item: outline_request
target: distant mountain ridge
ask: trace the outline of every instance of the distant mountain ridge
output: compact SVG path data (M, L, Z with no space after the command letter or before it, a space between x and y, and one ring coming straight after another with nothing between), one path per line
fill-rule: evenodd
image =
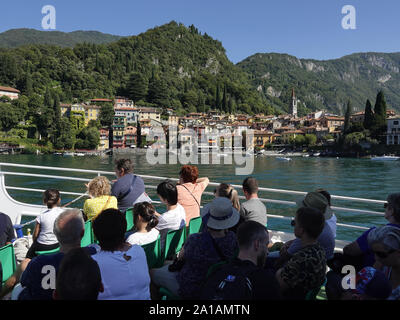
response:
M193 26L187 27L174 21L130 37L121 37L94 31L78 31L67 33L56 31L40 31L32 29L15 29L0 33L0 84L16 87L26 94L29 76L33 77L33 92L44 94L47 85L58 88L61 101L70 101L73 97L82 100L94 97L111 97L115 95L128 95L129 80L133 72L143 74L149 83L157 79L161 81L163 90L166 94L165 103L178 109L192 112L213 109L249 113L288 112L293 87L300 102L298 106L300 114L323 109L327 111L343 115L347 101L351 100L354 112L364 110L367 98L374 104L377 92L383 89L389 109L400 110L400 53L357 53L332 60L299 59L288 54L272 53L257 53L234 65L227 57L222 43L206 34L202 34ZM149 103L157 103L157 96L151 91L144 100ZM61 48L46 48L39 44L50 44ZM16 48L31 43L33 48Z
M97 31L82 31L82 30L70 32L50 31L42 31L34 29L22 28L20 29L11 29L0 34L0 47L5 48L15 48L23 45L42 44L56 45L63 47L72 47L77 44L85 42L97 44L103 44L113 42L118 40L123 37L114 35L102 33Z
M346 102L350 99L353 105L354 111L364 110L367 98L374 104L376 95L379 90L383 90L389 109L400 110L400 53L384 53L368 52L348 55L338 59L321 61L310 59L301 59L287 54L269 53L257 53L245 59L237 64L242 70L250 74L253 86L263 93L269 103L287 113L291 95L291 89L295 89L296 96L302 102L300 107L304 113L313 110L319 110L323 109L344 115Z

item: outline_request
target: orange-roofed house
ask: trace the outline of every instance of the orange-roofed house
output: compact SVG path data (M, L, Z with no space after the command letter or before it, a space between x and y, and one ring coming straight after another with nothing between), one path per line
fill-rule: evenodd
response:
M15 88L7 87L0 86L0 97L2 96L6 96L10 98L12 100L18 99L21 92Z

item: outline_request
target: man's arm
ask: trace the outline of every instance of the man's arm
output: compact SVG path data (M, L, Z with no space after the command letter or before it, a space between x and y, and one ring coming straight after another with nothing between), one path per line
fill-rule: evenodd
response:
M343 252L345 255L354 256L359 256L363 254L363 252L359 246L357 242L358 241L355 241L347 245L343 248Z

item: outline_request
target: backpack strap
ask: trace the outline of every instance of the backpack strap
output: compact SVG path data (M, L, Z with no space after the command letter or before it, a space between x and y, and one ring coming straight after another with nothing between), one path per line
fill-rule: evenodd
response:
M180 185L182 186L189 192L196 202L200 209L200 205L198 201L191 191L183 184Z

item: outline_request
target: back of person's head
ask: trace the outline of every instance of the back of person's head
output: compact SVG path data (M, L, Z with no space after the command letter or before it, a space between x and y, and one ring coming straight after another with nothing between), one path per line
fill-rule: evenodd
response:
M195 183L198 178L199 172L197 166L188 165L184 165L181 169L179 173L179 174L182 179L184 183Z
M115 161L115 165L117 170L121 172L123 168L125 174L134 172L133 171L133 165L130 159L119 159Z
M88 185L88 191L91 196L96 197L102 196L105 195L110 195L111 190L111 186L110 182L106 177L102 176L98 176L91 180Z
M59 214L54 223L54 227L53 231L60 245L79 245L84 233L84 229L85 225L82 213L79 209L67 209Z
M240 205L238 193L231 185L223 183L222 183L216 188L215 193L215 195L219 197L223 197L227 198L232 201L232 206L238 210L240 209Z
M101 212L92 222L93 230L94 234L99 242L101 249L105 251L115 251L125 240L124 236L127 228L126 216L116 209L106 209Z
M151 203L147 202L142 202L134 205L133 210L134 223L136 226L138 221L139 215L141 218L143 222L147 223L146 229L149 233L153 228L157 226L158 222L158 218L155 214L155 209L153 205Z
M323 230L325 224L325 220L324 216L322 212L315 208L309 207L303 207L298 209L296 213L297 221L300 227L306 232L308 236L314 239L317 239Z
M393 193L395 194L390 194L387 198L388 205L392 210L394 219L400 224L400 193Z
M317 189L315 192L317 192L323 195L324 195L328 202L329 206L331 206L331 197L330 193L326 190L322 188Z
M103 287L101 279L101 275L99 267L96 261L92 259L84 249L80 248L76 248L68 252L62 259L56 278L56 289L55 298L59 300L97 300L99 292L103 291Z
M243 182L242 186L244 191L245 191L249 194L256 194L258 191L258 184L256 179L252 177L247 177Z
M47 189L43 194L43 203L46 204L49 209L53 208L54 207L58 204L58 202L60 199L60 194L58 190L54 189Z
M178 194L177 189L175 184L168 180L167 181L161 182L157 187L157 194L167 201L169 205L176 205L178 201Z
M265 242L269 241L268 231L265 226L255 221L247 221L239 225L236 233L239 246L240 249L249 249L253 244L257 240Z
M368 234L368 238L367 238L370 248L375 243L379 243L383 245L386 250L400 250L400 228L392 226L387 225L382 227L372 229Z

